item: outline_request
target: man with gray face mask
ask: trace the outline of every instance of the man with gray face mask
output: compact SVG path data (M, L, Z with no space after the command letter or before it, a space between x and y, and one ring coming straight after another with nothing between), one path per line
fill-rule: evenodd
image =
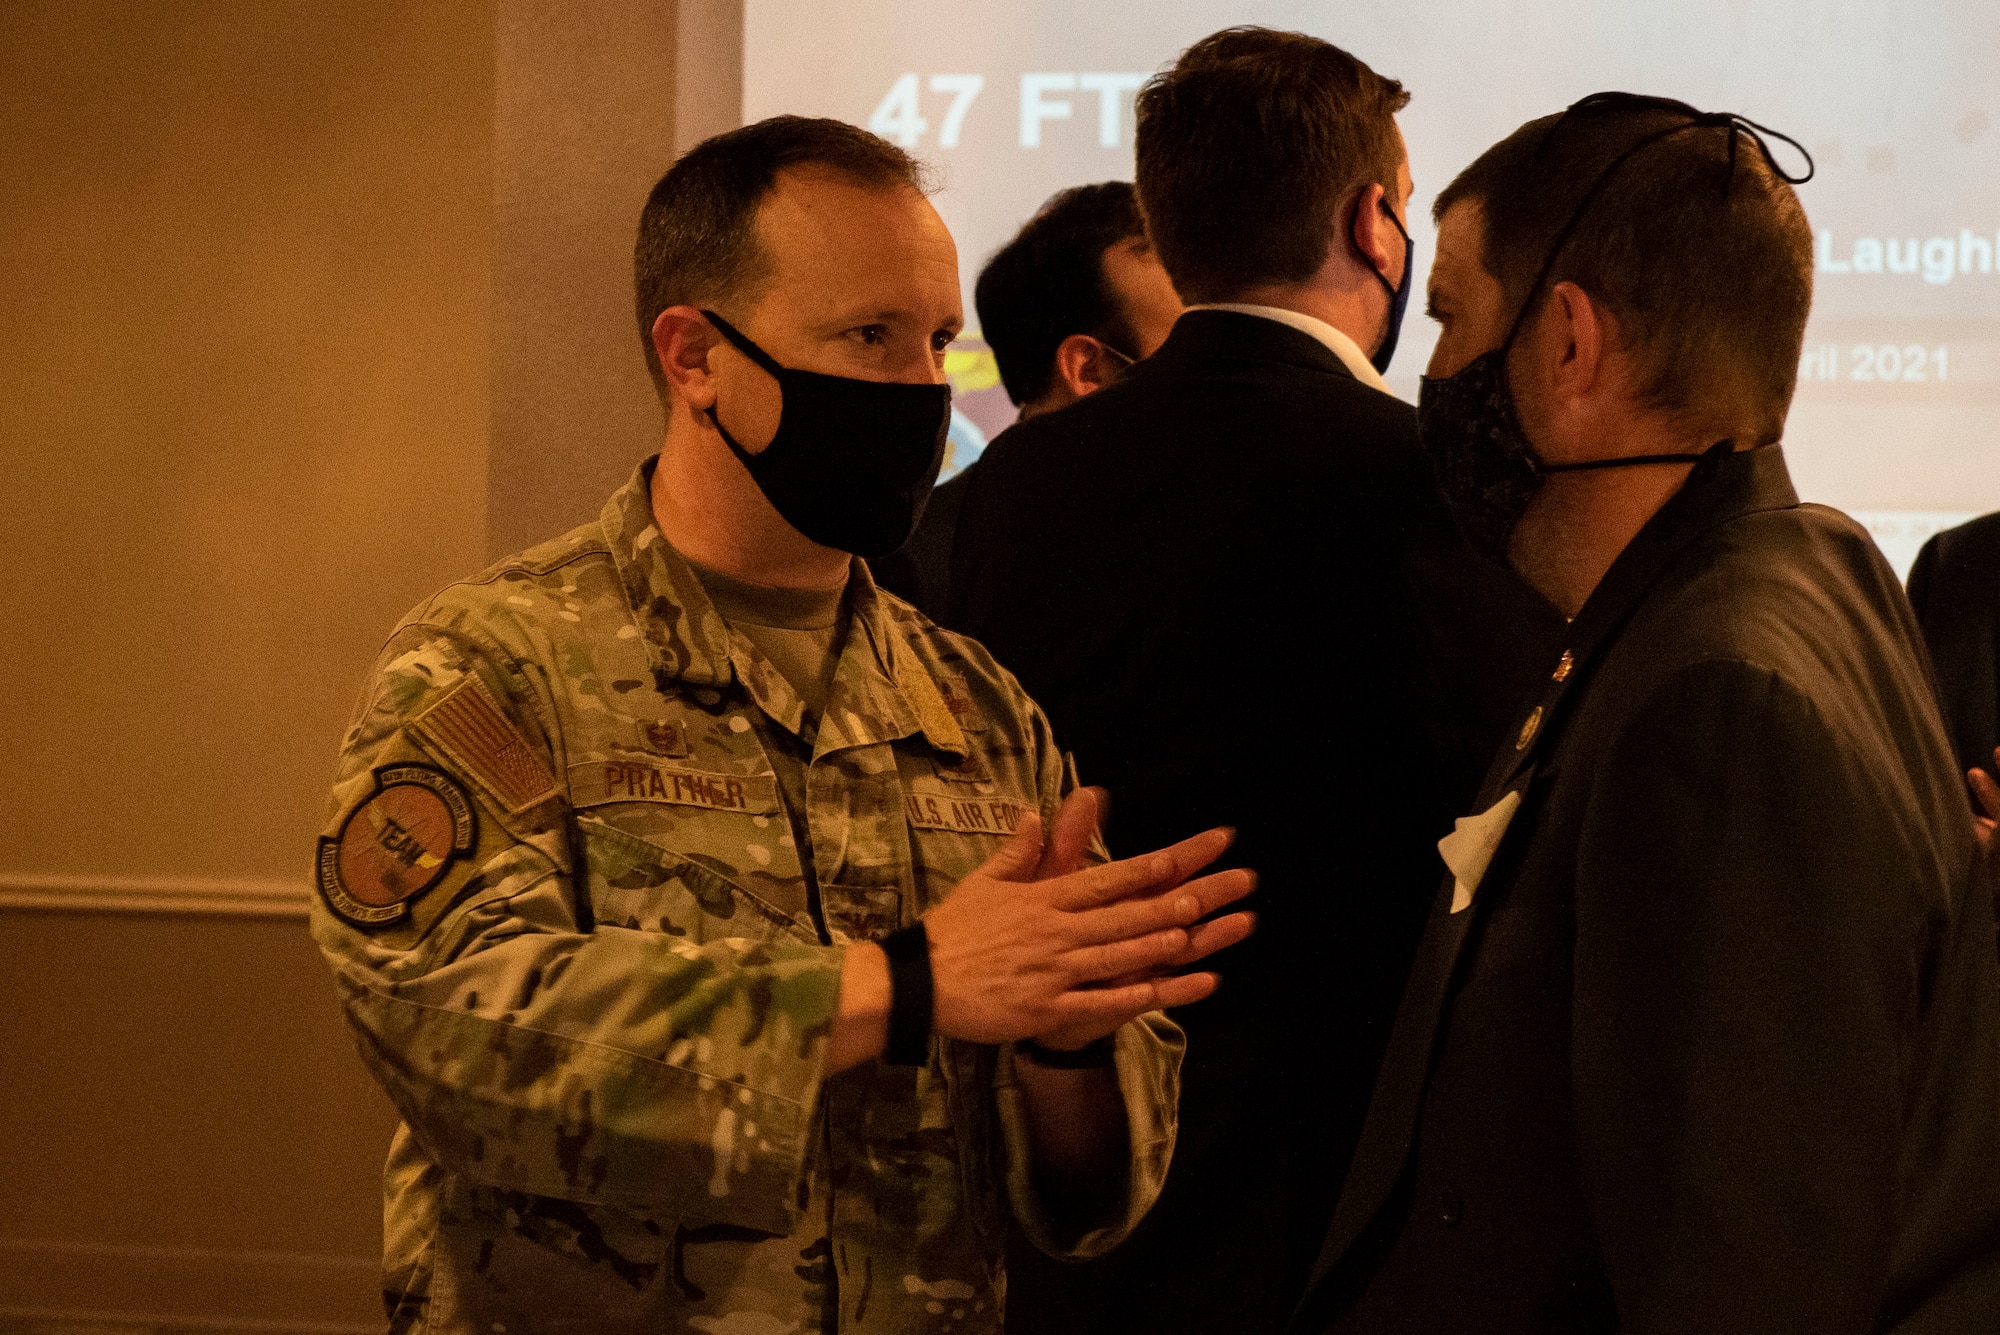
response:
M1974 838L1907 602L1864 531L1838 512L1798 503L1779 446L1812 292L1811 231L1787 175L1752 123L1662 100L1605 93L1520 128L1443 191L1429 305L1442 330L1420 401L1420 434L1469 536L1504 555L1572 619L1566 647L1499 752L1478 798L1440 847L1447 865L1356 1153L1295 1332L1397 1331L1790 1333L1991 1330L2000 1311L2000 1006L1990 901L1975 882Z

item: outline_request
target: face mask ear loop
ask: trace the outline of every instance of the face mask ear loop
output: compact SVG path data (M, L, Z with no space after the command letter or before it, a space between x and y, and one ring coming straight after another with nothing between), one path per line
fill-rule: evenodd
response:
M1816 173L1816 164L1811 155L1800 142L1790 136L1735 114L1725 113L1732 128L1732 154L1734 142L1734 133L1739 130L1753 140L1770 169L1780 179L1794 186L1804 184L1812 180ZM1779 164L1765 136L1783 141L1796 151L1805 162L1804 174L1795 175L1788 172Z
M783 368L763 350L715 312L704 309L700 312L735 348L776 378ZM720 422L715 405L711 405L703 411L728 448L746 468L753 468L752 462L756 457L746 450Z
M1642 150L1663 139L1695 127L1701 122L1692 121L1687 124L1673 127L1643 138L1620 153L1592 182L1556 236L1519 309L1499 350L1504 356L1524 325L1542 285L1549 277L1567 242L1602 189L1625 162ZM1551 136L1558 127L1551 127Z
M704 309L700 312L725 338L731 345L761 368L777 378L785 369L771 356L717 313Z
M1406 244L1406 272L1402 281L1406 282L1410 279L1407 267L1413 258L1409 250L1413 245L1411 236L1392 208L1388 206L1386 191L1384 198L1381 202L1383 211ZM1392 284L1380 270L1373 270L1378 280L1390 294L1393 299L1396 295L1399 289L1397 284Z
M1539 290L1550 275L1565 243L1584 217L1591 202L1625 161L1655 142L1688 129L1718 124L1730 127L1730 183L1733 179L1736 149L1735 134L1740 129L1751 136L1773 173L1790 185L1804 184L1812 179L1817 168L1809 152L1796 139L1734 113L1706 113L1678 100L1618 92L1600 92L1586 97L1571 105L1543 139L1541 147L1546 148L1571 114L1619 105L1672 111L1689 115L1690 121L1643 138L1618 155L1591 184L1557 236L1499 350L1505 354L1524 324ZM1803 175L1788 173L1776 160L1765 135L1785 141L1806 161Z
M1092 335L1092 340L1097 343L1099 347L1115 356L1122 362L1121 371L1130 369L1139 359L1130 355L1117 346L1102 338Z

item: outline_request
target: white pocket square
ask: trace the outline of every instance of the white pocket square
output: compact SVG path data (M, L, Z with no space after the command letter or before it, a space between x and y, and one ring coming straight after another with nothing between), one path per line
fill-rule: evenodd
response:
M1438 846L1443 859L1455 878L1454 892L1450 912L1455 915L1469 907L1480 883L1521 801L1521 792L1517 789L1508 793L1483 813L1457 818L1453 831L1439 841Z

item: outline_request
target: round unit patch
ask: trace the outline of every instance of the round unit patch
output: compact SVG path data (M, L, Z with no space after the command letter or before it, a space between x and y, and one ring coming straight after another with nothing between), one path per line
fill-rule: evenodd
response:
M319 841L318 885L331 910L358 926L377 928L405 917L410 901L437 883L455 859L472 850L476 833L475 815L464 791L449 775L426 764L386 765L374 773L376 790L349 814L336 837Z

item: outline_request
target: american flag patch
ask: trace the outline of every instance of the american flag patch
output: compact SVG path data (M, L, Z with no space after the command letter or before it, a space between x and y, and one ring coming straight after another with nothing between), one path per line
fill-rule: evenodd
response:
M555 779L513 723L504 714L476 675L469 673L451 691L416 718L410 726L419 737L449 758L467 776L489 792L512 815L556 795Z

